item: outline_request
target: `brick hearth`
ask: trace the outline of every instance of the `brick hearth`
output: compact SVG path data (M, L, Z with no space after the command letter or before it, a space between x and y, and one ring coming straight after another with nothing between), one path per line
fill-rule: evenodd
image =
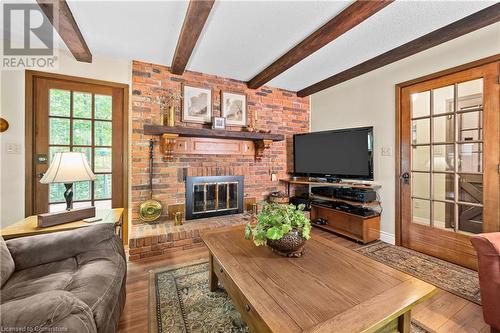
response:
M244 224L250 221L250 215L246 214L240 214L192 220L185 221L183 225L179 226L174 226L172 221L153 224L137 224L131 226L129 245L129 260L134 261L155 256L161 256L170 257L175 255L175 252L198 247L204 246L200 236L201 231L227 226L234 226Z

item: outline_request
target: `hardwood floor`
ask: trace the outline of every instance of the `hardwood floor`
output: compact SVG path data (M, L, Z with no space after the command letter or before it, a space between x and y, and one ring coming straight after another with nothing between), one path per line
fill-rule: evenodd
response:
M150 270L181 264L206 258L208 261L208 251L203 248L178 252L171 258L153 259L148 261L134 262L128 262L127 291L127 301L121 317L118 332L123 333L134 332L148 332L148 278ZM456 333L465 332L471 333L476 332L489 333L489 326L485 324L483 320L481 307L473 303L440 289L437 294L428 300L418 305L412 312L413 319L417 321L430 332ZM331 240L338 244L350 249L356 249L361 245L345 238L314 228L313 232Z

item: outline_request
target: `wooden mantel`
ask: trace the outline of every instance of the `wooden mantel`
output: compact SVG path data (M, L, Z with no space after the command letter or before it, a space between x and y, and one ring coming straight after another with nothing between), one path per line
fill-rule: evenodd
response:
M157 135L161 136L161 149L167 158L172 158L175 153L217 154L241 154L246 155L251 154L255 154L256 160L260 160L265 150L269 148L274 141L282 141L286 138L281 134L220 130L201 128L175 127L171 127L159 125L144 125L144 134L149 135ZM245 142L253 142L253 147L249 147Z

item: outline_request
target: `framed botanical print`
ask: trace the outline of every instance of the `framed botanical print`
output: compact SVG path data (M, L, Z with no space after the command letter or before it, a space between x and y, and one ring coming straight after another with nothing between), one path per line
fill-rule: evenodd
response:
M226 117L226 125L233 126L246 126L247 113L247 109L246 96L243 94L238 94L226 92L222 92L221 101L222 106L221 109L222 117Z
M212 116L212 92L210 89L195 87L184 85L183 88L183 98L182 121L186 122L205 123L210 123Z

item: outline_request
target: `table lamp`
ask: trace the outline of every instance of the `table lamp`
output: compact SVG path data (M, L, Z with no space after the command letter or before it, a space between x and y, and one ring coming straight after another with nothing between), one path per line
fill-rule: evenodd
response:
M45 226L68 222L95 216L95 207L86 208L86 209L73 210L73 191L72 187L74 182L95 180L95 177L83 152L60 152L55 154L51 163L48 169L39 182L43 184L58 183L63 183L66 189L64 196L66 203L66 211L57 213L43 214L39 215L39 226ZM46 225L42 225L45 218ZM63 214L72 212L74 214Z

